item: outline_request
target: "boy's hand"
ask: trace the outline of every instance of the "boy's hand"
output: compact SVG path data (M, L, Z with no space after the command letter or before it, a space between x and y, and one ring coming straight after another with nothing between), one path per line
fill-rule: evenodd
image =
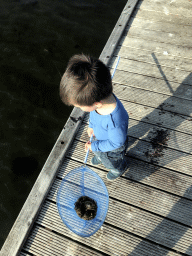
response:
M92 128L88 128L87 131L89 137L91 137L91 136L93 132L93 136L95 136Z
M85 152L87 152L88 148L91 152L92 151L91 148L91 142L89 140L85 145Z

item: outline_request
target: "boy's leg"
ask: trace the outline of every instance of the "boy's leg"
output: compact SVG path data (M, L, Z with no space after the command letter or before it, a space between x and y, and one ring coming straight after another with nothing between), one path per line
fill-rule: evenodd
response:
M122 162L121 168L116 169L112 169L108 172L106 177L107 177L108 180L112 181L116 179L122 175L124 175L122 174L126 171L128 164L128 162L124 156L124 158Z
M108 152L94 151L93 152L95 156L91 159L91 162L94 164L93 162L98 162L103 164L107 169L111 169L115 167L114 166L110 160L108 156ZM96 137L93 137L93 141L97 141Z
M94 165L97 165L103 163L100 161L100 157L99 159L96 155L91 159L91 163Z
M112 181L119 177L125 172L128 165L128 162L125 156L126 151L128 147L128 136L124 145L118 149L110 152L109 153L108 155L113 157L113 160L110 161L115 161L115 165L114 163L115 168L113 168L108 172L107 177L108 180Z
M128 147L128 136L127 139L124 145L121 147L115 150L108 152L93 152L97 158L106 168L110 170L107 178L110 178L111 176L113 177L109 180L115 179L123 174L128 164L126 159L124 155L125 155L126 150Z

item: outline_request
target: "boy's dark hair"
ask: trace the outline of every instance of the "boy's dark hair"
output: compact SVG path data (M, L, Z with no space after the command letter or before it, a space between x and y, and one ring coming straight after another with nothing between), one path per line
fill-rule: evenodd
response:
M70 105L77 104L81 106L92 106L96 102L100 102L100 101L108 98L113 92L111 76L110 72L107 66L103 62L99 60L83 54L75 55L71 57L69 61L65 72L61 80L60 87L60 96L62 100L66 105Z

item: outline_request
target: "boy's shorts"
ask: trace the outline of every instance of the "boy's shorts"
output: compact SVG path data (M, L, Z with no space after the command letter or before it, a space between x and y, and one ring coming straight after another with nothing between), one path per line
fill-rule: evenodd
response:
M121 147L120 147L114 150L108 152L94 151L93 152L95 156L99 159L106 168L111 170L112 169L116 169L120 171L120 172L124 171L125 167L127 166L127 162L125 158L125 154L128 147L128 135L125 142ZM93 139L93 141L95 141L97 140L94 136Z

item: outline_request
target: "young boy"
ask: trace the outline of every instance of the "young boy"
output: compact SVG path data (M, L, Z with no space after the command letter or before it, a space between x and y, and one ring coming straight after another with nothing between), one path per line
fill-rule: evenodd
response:
M125 153L128 146L128 138L127 134L129 117L127 112L118 98L113 94L112 81L110 72L104 63L97 59L81 54L73 56L69 61L68 65L60 83L60 96L62 100L66 105L70 105L81 108L84 112L90 112L88 134L89 138L93 132L94 135L92 143L88 141L85 146L85 152L89 148L95 155L91 161L93 165L97 165L101 163L108 169L110 169L107 175L108 180L112 181L121 176L127 168L127 162L125 158Z

